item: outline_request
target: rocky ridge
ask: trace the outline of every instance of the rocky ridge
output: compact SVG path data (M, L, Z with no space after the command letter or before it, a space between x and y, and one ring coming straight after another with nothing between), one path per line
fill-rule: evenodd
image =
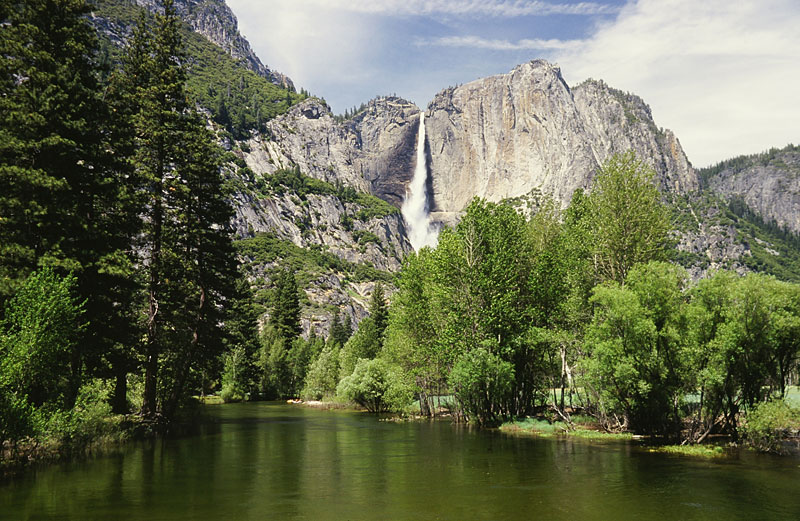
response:
M610 88L601 81L588 81L572 89L565 82L558 67L543 60L536 60L517 67L509 73L486 78L440 92L428 106L426 125L433 185L433 210L447 214L458 212L476 195L494 201L522 196L536 190L551 196L565 206L576 188L588 188L599 165L615 153L632 150L655 169L663 190L685 193L699 187L698 179L675 136L656 127L648 106L639 98Z
M249 167L259 174L269 174L279 169L296 166L305 174L329 182L339 182L373 194L399 207L405 196L405 187L413 175L415 142L419 123L419 109L413 104L398 97L384 97L371 100L363 111L346 121L337 121L326 104L314 97L294 107L287 113L268 122L266 134L253 136L248 144L251 151L245 158Z
M289 77L264 65L252 49L249 43L239 32L237 18L224 0L175 0L174 5L180 17L189 25L192 30L202 35L252 71L277 85L294 90L294 84ZM129 33L129 27L119 19L112 19L101 21L95 19L95 22L104 26L104 31L116 45L122 46ZM152 11L160 9L160 0L99 0L104 3L115 4L128 3L137 5Z
M790 145L782 149L775 149L758 155L741 157L726 161L717 166L704 171L708 188L728 200L736 197L740 198L751 208L763 216L765 220L772 220L780 226L800 234L800 147Z

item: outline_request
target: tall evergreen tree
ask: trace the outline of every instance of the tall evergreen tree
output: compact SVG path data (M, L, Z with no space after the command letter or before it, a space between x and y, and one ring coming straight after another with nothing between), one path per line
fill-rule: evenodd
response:
M222 345L220 310L235 278L235 262L228 229L231 211L225 199L220 172L221 154L203 120L189 105L185 88L184 56L177 15L172 0L163 0L163 13L156 14L152 25L143 17L134 32L121 77L129 120L132 128L132 163L142 211L141 251L146 293L146 328L143 352L145 373L143 413L152 414L160 410L170 417L178 405L194 369L216 358ZM161 361L167 361L165 372L160 369Z
M369 309L369 315L372 319L375 325L376 331L379 337L382 337L388 323L388 311L383 286L380 282L376 283L371 297Z
M287 269L281 272L276 279L275 296L275 301L271 312L270 323L283 338L290 341L298 336L301 332L299 294L295 279L293 272Z
M75 343L69 366L76 382L84 366L95 372L102 366L103 353L113 345L128 340L129 307L123 305L129 294L130 264L131 211L123 202L127 183L121 165L113 157L111 114L101 97L96 34L85 17L89 9L84 0L34 0L22 2L3 2L0 17L5 22L0 34L0 232L0 305L33 269L44 264L77 275L77 290L84 301L88 325L81 340Z

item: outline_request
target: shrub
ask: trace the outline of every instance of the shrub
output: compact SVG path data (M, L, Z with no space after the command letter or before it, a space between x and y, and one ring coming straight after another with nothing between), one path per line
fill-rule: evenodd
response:
M413 398L413 393L410 387L403 380L398 371L391 367L386 361L379 359L371 360L359 359L352 374L341 380L337 388L337 395L349 401L353 401L370 411L375 413L393 410L401 410L410 403Z
M497 424L507 416L505 405L511 392L514 380L514 370L512 365L483 347L479 347L460 356L453 368L449 378L450 385L468 420L484 425Z
M794 408L789 405L783 400L775 400L763 403L747 414L746 421L742 428L744 438L748 444L760 451L779 453L783 452L783 443L788 437L797 436L800 432L800 409Z
M327 346L311 364L305 379L305 384L302 393L303 399L318 400L335 394L338 381L339 365L339 348L335 343Z

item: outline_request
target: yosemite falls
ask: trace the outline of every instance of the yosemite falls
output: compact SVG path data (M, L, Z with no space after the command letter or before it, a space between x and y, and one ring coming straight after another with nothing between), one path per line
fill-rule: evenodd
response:
M414 250L418 251L426 246L435 247L438 241L438 228L432 225L430 219L426 185L428 177L427 160L425 152L425 120L424 111L420 111L420 116L417 145L415 170L412 180L407 189L405 198L401 210L407 226L409 240Z

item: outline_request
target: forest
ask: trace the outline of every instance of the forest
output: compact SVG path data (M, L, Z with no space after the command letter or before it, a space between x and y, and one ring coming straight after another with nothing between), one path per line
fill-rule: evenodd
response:
M170 0L163 0L164 11L139 20L118 65L104 59L84 0L0 3L0 82L0 463L26 461L49 447L59 453L79 451L98 440L165 433L198 415L200 400L213 393L224 401L299 398L353 403L371 412L392 411L425 417L441 415L487 427L529 416L556 418L570 426L572 414L591 415L607 432L629 431L698 444L718 432L769 450L800 427L800 414L784 398L797 383L800 346L800 286L765 275L721 271L695 283L672 259L674 248L670 213L654 183L654 172L631 153L614 156L600 169L589 192L577 191L566 211L547 201L529 218L507 204L473 200L456 227L442 230L438 247L409 255L397 276L353 266L324 251L309 254L265 234L234 242L227 178L235 167L218 143L242 120L238 133L260 125L267 112L230 117L225 95L210 118L200 108L210 91L198 95L189 88L181 23ZM357 324L337 313L327 339L312 330L301 336L297 268L305 263L322 264L375 282L367 316ZM262 183L265 192L296 191L329 193L364 203L364 218L397 212L381 200L287 170ZM255 298L243 257L294 260L271 272L268 300ZM304 97L286 90L281 111Z

